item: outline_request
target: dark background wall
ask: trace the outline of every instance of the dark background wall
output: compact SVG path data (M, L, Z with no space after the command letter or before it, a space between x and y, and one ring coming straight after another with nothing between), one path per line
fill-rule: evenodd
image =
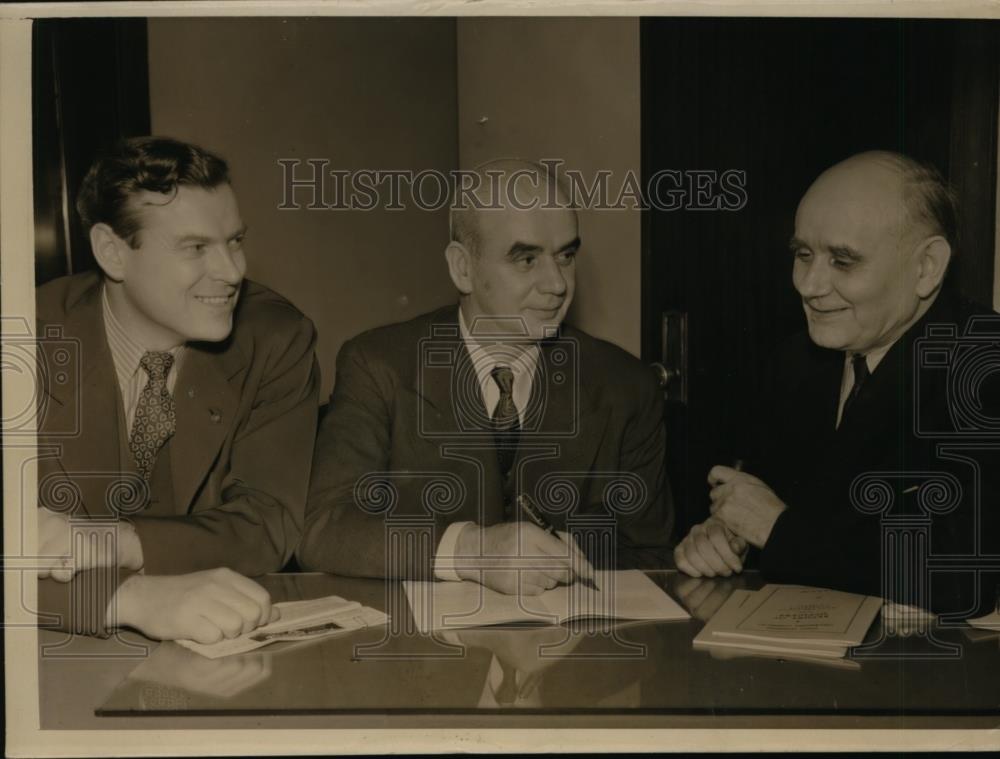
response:
M996 22L812 19L646 19L642 27L643 165L646 177L663 168L746 171L747 205L733 212L689 210L650 213L646 221L642 272L644 356L659 355L661 314L671 309L688 314L688 399L670 406L671 478L689 512L679 522L699 521L707 515L706 473L711 465L743 457L752 470L752 451L746 438L755 431L757 381L780 341L805 327L801 306L791 282L791 257L788 249L798 200L821 171L857 152L880 149L900 151L936 165L956 189L963 212L962 239L949 276L962 291L986 304L992 303L996 243L997 122L1000 27Z

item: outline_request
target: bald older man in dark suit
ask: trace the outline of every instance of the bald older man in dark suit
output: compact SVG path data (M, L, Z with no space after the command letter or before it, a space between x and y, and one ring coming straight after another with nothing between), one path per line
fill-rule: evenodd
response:
M976 376L963 375L962 362L1000 333L997 314L961 298L944 278L957 244L957 212L953 197L936 170L898 153L872 152L851 157L821 174L799 203L792 242L793 282L802 299L809 333L790 339L768 369L755 449L747 450L748 472L718 465L709 472L712 517L692 530L674 552L678 568L694 576L729 575L742 569L748 544L758 551L761 569L769 580L816 585L881 596L903 603L966 617L989 611L995 604L1000 526L993 502L1000 462L992 443L1000 417L1000 362L981 352Z

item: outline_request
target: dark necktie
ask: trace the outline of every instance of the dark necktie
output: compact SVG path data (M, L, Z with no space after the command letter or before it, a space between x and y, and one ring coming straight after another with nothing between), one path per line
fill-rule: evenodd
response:
M130 437L130 448L139 472L147 481L151 476L158 451L174 432L176 425L174 402L167 388L167 376L174 361L174 356L168 352L145 352L140 361L140 365L148 376L148 380L139 397Z
M505 478L508 474L515 458L519 437L520 427L518 411L512 395L514 376L512 371L508 366L498 365L491 370L491 377L498 386L500 395L491 420L501 473Z
M862 386L870 375L870 373L865 356L861 354L855 354L851 359L854 377L854 383L845 401L841 416L841 421L845 418L849 409L855 401L860 393Z

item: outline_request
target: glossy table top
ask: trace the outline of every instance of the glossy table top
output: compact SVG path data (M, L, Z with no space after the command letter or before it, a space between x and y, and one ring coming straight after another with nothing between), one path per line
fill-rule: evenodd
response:
M296 600L336 594L391 613L397 624L315 641L280 643L242 655L210 661L173 643L156 644L133 634L118 640L69 639L50 632L40 632L40 697L43 728L149 726L148 717L161 727L188 726L207 715L240 725L285 718L280 724L346 724L527 726L543 718L546 725L620 726L725 724L732 726L876 726L992 727L1000 724L1000 635L963 627L933 628L933 641L925 635L884 636L879 621L870 630L868 657L856 651L846 660L808 662L744 655L722 657L692 648L693 637L734 588L761 586L754 572L729 580L698 580L662 570L649 575L693 614L689 621L640 624L469 629L426 637L410 629L409 607L399 584L313 574L273 575L262 579L275 600Z

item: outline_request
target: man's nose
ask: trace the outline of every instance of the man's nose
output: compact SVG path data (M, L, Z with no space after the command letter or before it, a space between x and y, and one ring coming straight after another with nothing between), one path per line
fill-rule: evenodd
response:
M830 266L818 257L813 257L811 260L797 263L794 274L795 286L801 296L805 298L821 296L827 294L830 290Z
M214 247L211 258L211 273L217 280L234 285L239 284L245 273L245 259L242 250L230 250L225 244Z
M567 281L563 270L552 256L542 256L539 260L539 265L537 270L538 278L536 286L539 291L549 294L560 296L566 293L567 287Z

